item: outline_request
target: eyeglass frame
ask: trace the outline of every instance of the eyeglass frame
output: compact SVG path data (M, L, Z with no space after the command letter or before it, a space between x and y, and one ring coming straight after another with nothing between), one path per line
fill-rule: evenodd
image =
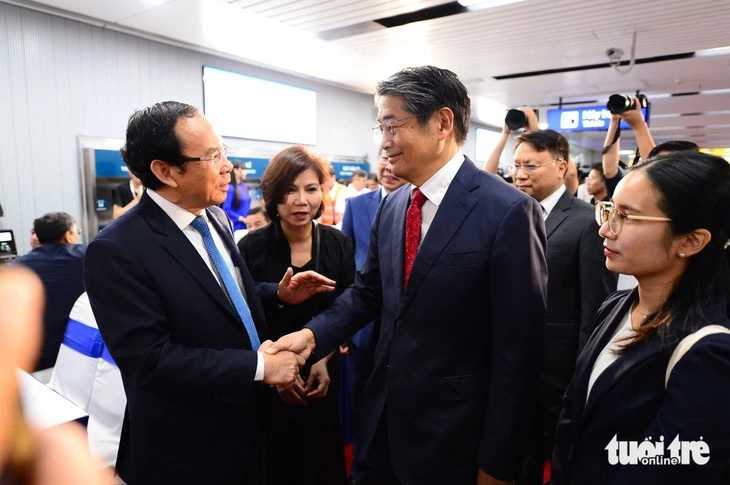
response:
M564 161L566 160L561 158L557 158L550 161L544 162L540 164L522 164L518 165L514 164L507 165L507 169L510 173L514 173L516 174L519 169L523 170L526 174L530 174L541 167L547 164L559 161Z
M216 159L219 159L218 165L220 166L224 158L227 160L227 152L228 148L227 145L221 145L223 146L218 148L218 152L216 155L209 157L181 157L180 160L186 162L190 162L211 161L211 167L214 168L216 167Z
M623 230L625 220L651 221L658 222L671 222L673 221L668 217L631 215L625 214L617 209L613 202L603 201L595 201L595 219L600 228L603 224L608 223L608 229L614 236L618 236ZM612 229L611 219L620 221L618 230ZM616 219L616 216L611 216L612 212L619 215L619 219ZM605 219L602 217L606 214ZM616 225L615 221L612 225Z
M401 125L396 126L395 124L409 119L418 117L420 115L412 115L410 116L390 121L390 123L383 124L379 124L371 128L374 134L382 136L387 130L391 138L395 136L395 129L405 126Z

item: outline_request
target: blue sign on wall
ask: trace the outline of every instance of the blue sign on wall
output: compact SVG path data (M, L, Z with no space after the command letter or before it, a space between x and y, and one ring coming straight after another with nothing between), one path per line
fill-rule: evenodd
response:
M370 168L368 163L350 162L337 162L333 161L332 164L335 170L336 174L336 179L347 179L351 178L353 171L357 169L361 169L369 174Z
M108 199L101 198L96 200L96 211L99 212L107 212L109 209L109 203Z
M590 106L586 107L582 107L548 110L548 128L561 132L578 131L604 131L608 130L611 118L611 112L604 106ZM642 108L642 112L645 120L649 123L648 108ZM620 125L621 129L632 129L626 122L622 121Z
M129 177L129 172L125 163L124 163L118 150L109 150L98 149L94 150L96 170L96 177Z

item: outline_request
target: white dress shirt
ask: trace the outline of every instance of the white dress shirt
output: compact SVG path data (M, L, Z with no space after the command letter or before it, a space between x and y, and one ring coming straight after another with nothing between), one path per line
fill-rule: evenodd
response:
M566 190L565 184L561 184L559 188L555 192L539 202L543 209L544 220L546 220Z
M464 153L460 149L448 162L423 184L419 188L426 197L426 200L421 209L422 216L421 229L421 235L419 243L419 248L426 235L451 182L465 161ZM413 191L417 188L413 186L411 190Z
M146 191L150 197L172 220L191 243L206 264L220 286L223 288L223 284L211 258L206 249L201 234L190 225L197 216L169 201L153 190ZM215 228L208 219L207 212L203 210L202 215L208 224L214 242L219 252L222 256L230 272L234 277L239 288L248 306L248 299L242 284L242 278L239 270L233 263L233 259L230 252ZM262 352L257 352L258 359L254 381L262 381L264 374L264 362Z

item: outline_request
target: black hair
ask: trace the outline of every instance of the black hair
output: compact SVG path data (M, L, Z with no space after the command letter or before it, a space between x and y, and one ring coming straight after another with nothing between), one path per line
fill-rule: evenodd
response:
M198 114L198 109L191 105L174 101L165 101L137 111L129 118L124 146L120 150L121 156L131 172L137 176L145 187L153 190L163 185L150 168L151 161L158 159L179 167L183 170L186 163L182 157L180 141L177 136L175 128L181 118L191 118Z
M448 70L430 66L422 66L404 69L394 74L386 80L380 81L376 86L376 100L382 96L392 96L402 99L406 112L416 115L420 126L425 127L433 113L442 108L449 108L454 114L454 132L456 141L460 146L466 141L471 116L469 92L456 74Z
M251 208L248 212L247 216L259 214L259 213L263 215L263 216L267 222L271 222L271 220L268 213L265 208L261 206L256 206L258 207Z
M75 221L72 216L64 212L47 213L43 216L34 220L33 224L33 228L40 244L44 244L56 242L60 242L68 231L73 228Z
M537 152L541 152L548 151L553 158L561 159L568 163L570 159L570 147L568 141L562 134L550 129L525 132L516 137L516 143L515 147L522 143L528 143L533 146Z
M648 158L652 158L663 152L672 153L682 151L699 151L699 146L693 142L687 141L667 141L656 146L649 152Z
M669 345L676 344L677 340L694 331L706 321L701 312L701 306L710 298L718 296L730 297L730 265L728 260L730 235L730 211L722 209L730 206L730 165L723 158L694 151L681 151L651 158L629 170L643 173L653 186L657 199L657 205L671 221L668 225L668 241L697 229L707 229L711 235L711 241L698 253L688 258L686 270L674 283L668 298L655 314L651 315L624 348L631 347L658 330L663 337L672 336L666 340ZM675 321L674 316L687 311L687 318L682 321Z

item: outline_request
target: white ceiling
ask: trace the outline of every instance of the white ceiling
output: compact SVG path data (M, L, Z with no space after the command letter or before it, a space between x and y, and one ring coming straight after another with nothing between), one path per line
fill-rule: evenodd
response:
M441 0L11 0L0 0L78 19L98 25L218 53L263 66L329 82L363 92L372 92L375 82L404 67L427 64L448 68L459 74L475 99L485 98L510 107L526 104L538 107L542 114L562 98L564 102L586 101L590 104L603 104L610 94L644 92L652 103L651 131L657 143L671 139L692 140L704 147L730 147L730 49L721 55L638 64L625 76L610 69L605 51L610 47L623 48L625 61L630 57L632 33L636 32L636 59L644 59L730 46L730 2L726 0L531 0L386 28L372 21L452 2ZM598 64L606 67L501 80L493 77L529 72L571 68ZM588 148L602 145L602 133L573 135L571 140ZM668 94L701 93L671 98ZM475 109L475 117L484 120L484 114ZM631 145L629 132L621 136Z

